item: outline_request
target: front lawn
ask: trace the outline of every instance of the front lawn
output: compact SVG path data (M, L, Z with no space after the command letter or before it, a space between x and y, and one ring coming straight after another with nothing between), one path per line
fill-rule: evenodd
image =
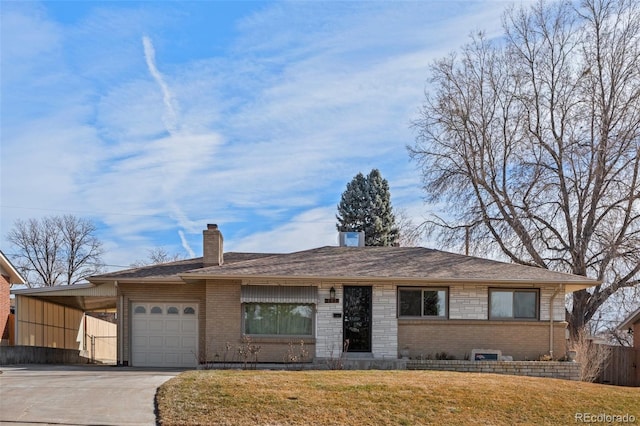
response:
M427 371L255 371L215 370L185 372L162 385L157 394L158 416L161 425L205 425L209 424L232 425L358 425L482 424L487 425L540 424L582 424L576 421L577 412L589 415L634 416L636 423L640 422L640 388L627 388L561 380L500 375Z

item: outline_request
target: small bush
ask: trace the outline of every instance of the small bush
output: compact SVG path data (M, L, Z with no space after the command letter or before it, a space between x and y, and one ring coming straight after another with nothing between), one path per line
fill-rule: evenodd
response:
M581 375L580 380L587 382L594 382L607 365L609 361L611 350L608 346L604 345L595 344L591 338L589 332L583 328L577 334L569 343L569 350L576 351L576 357L575 361L581 364Z

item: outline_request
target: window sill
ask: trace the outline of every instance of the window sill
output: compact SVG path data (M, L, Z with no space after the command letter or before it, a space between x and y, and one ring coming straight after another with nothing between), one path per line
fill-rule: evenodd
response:
M506 320L484 319L448 319L444 320L440 319L430 319L408 318L398 318L398 325L440 325L444 326L469 325L509 325L532 326L539 326L537 325L548 327L549 323L549 320ZM566 321L553 320L554 325L561 324L566 324Z
M397 320L404 321L446 321L450 319L448 317L426 316L420 317L402 316L397 318L399 319Z
M253 335L243 335L243 337L250 339L252 343L260 343L283 344L290 344L288 343L298 344L302 341L305 344L316 344L316 338L308 336L275 336Z

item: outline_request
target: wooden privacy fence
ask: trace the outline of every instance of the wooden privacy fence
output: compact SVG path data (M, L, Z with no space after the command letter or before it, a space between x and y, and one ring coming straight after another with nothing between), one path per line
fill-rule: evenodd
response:
M82 333L79 333L79 341L88 358L93 362L98 361L104 363L116 363L117 341L117 325L107 321L87 315L84 315L84 329Z
M15 314L9 314L8 316L6 325L5 330L7 334L6 336L8 340L8 345L10 346L14 346L15 344Z
M640 350L631 347L611 346L607 345L611 351L608 363L604 368L596 381L598 383L622 386L640 386Z

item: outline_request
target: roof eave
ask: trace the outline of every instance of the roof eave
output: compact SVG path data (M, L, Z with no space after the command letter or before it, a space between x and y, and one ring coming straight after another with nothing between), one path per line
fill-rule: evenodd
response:
M634 325L636 323L640 321L640 308L633 313L622 323L617 327L618 330L623 331L628 329Z
M111 283L118 284L138 284L142 283L151 284L157 283L158 284L184 284L185 282L178 276L173 276L171 277L128 277L118 278L114 277L110 278L100 278L90 279L90 283L97 284Z
M264 275L242 274L214 274L192 273L185 273L179 275L182 280L190 282L205 280L260 280L271 281L275 280L284 281L299 281L303 280L324 281L336 281L359 282L365 281L372 282L394 282L417 283L450 284L464 283L479 284L521 285L525 284L532 285L564 285L567 293L588 288L597 285L597 281L591 280L579 281L557 280L521 279L492 279L480 278L482 279L423 277L379 277L357 276L329 276L307 275Z
M23 285L26 284L26 281L1 250L0 252L0 262L5 270L6 269L9 274L9 278L10 284L19 284Z
M590 281L576 282L568 282L564 283L565 285L565 291L567 294L582 290L586 290L587 289L601 284L603 281L589 280Z

